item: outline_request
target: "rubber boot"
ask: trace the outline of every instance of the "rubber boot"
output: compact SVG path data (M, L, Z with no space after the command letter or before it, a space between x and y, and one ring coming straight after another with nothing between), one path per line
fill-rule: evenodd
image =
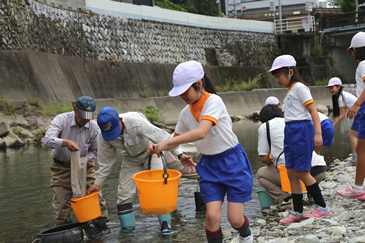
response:
M196 191L198 192L194 192L195 206L196 204L196 211L205 211L206 209L205 202L204 204L203 199L200 193L201 192Z
M171 228L171 218L170 214L164 214L162 215L158 215L159 222L161 227L161 233L164 235L170 235L174 233Z
M135 217L134 212L126 214L120 215L119 214L119 218L121 223L122 228L122 232L127 233L132 232L135 228Z

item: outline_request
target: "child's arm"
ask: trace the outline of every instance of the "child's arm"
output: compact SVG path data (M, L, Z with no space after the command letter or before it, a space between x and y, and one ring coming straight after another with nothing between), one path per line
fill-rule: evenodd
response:
M312 103L305 106L312 118L312 121L314 125L315 130L314 143L315 147L317 148L323 145L322 136L322 134L320 121L318 113L314 103Z
M345 108L341 108L340 111L340 115L337 119L333 124L334 128L339 124L341 123L341 122L345 117L345 112L346 114Z
M351 119L355 118L360 107L363 103L365 100L365 92L363 91L360 96L350 109L349 109L347 113L347 117Z
M170 150L181 144L185 143L194 142L205 138L213 124L213 122L209 120L202 120L200 123L199 127L196 129L181 135L170 138L159 143L154 145L154 152L159 156L162 151Z

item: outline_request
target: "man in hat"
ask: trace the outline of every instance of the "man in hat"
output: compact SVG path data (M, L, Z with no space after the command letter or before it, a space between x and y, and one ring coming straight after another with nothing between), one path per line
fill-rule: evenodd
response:
M72 192L71 183L71 152L80 151L80 156L85 158L87 162L86 177L87 187L89 187L94 183L96 176L94 159L97 155L97 148L98 144L97 137L99 130L97 123L93 120L95 112L96 106L94 99L87 96L82 96L77 101L72 112L68 112L58 115L53 119L49 128L45 135L43 142L47 147L53 148L52 154L53 160L51 166L51 187L54 193L52 206L56 215L55 220L56 226L71 223L72 221L70 213L72 209L63 196L67 193ZM94 223L99 226L104 226L108 219L108 214L104 201L99 193L100 206L102 213L100 217L94 220Z
M122 232L131 232L135 227L135 218L132 205L136 190L136 185L131 179L134 174L148 168L149 155L147 151L149 143L157 143L170 137L170 134L150 123L142 113L136 112L131 112L119 114L113 108L105 107L98 113L97 122L102 132L98 137L98 161L99 167L96 180L93 186L89 188L88 194L94 191L99 191L105 180L110 173L113 165L117 159L117 149L120 150L123 157L120 174L117 196L118 196L117 205L117 210L122 228ZM158 215L162 234L169 235L173 233L171 229L171 217L169 213L162 215ZM171 153L178 157L182 164L192 162L190 157L183 153L179 147L171 150ZM162 169L162 161L154 154L151 159L151 169ZM193 170L183 174L191 178L198 179L199 177Z

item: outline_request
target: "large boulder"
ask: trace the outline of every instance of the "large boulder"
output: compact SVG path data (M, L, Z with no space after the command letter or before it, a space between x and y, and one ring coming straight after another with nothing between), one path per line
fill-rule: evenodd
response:
M8 136L5 137L4 140L6 144L6 147L12 147L25 146L25 144L23 142L18 136L11 132L9 132Z

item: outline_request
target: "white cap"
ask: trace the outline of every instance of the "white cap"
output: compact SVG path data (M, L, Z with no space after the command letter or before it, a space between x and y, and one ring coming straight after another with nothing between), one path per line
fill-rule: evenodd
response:
M333 86L338 85L342 86L342 84L341 80L337 77L334 77L330 79L328 85L327 84L326 88Z
M283 67L291 67L296 66L296 62L293 56L289 55L282 55L278 57L273 61L272 67L267 73L274 71Z
M204 73L203 66L199 63L195 61L188 61L178 65L175 69L173 75L173 82L174 86L172 90L169 92L169 96L174 97L179 96L188 90L191 86L191 85L204 77Z
M349 50L353 48L365 47L365 32L358 32L358 33L354 35L351 41L351 45L350 46L347 50Z
M265 106L270 104L272 105L276 105L280 103L278 99L279 98L273 97L275 96L271 96L267 98L265 102Z

